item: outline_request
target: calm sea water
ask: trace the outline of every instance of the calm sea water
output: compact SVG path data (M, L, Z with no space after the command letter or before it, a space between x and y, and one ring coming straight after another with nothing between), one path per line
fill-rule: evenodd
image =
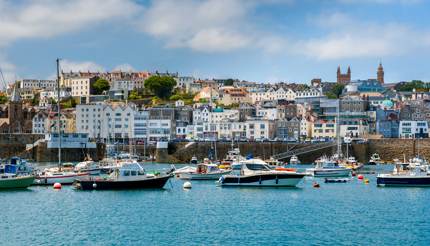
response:
M365 175L371 180L368 185L357 180L344 184L324 184L320 179L321 189L312 188L313 179L307 178L296 188L219 188L211 181L194 181L192 190L182 190L183 181L173 179L164 190L105 191L76 191L71 187L65 187L57 192L50 187L33 187L23 191L0 191L0 245L7 245L358 245L428 245L430 241L430 215L429 210L430 188L376 188L375 175ZM149 169L167 167L160 165L154 165Z

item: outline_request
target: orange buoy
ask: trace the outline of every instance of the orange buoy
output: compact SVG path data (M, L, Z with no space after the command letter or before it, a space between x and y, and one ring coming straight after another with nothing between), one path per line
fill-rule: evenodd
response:
M364 182L365 184L369 184L369 180L368 179L364 179Z
M363 175L359 175L356 177L360 180L363 180L364 178L364 176Z
M313 187L316 188L320 188L320 186L317 182L313 182Z
M54 189L61 189L62 187L61 183L55 183L53 186Z

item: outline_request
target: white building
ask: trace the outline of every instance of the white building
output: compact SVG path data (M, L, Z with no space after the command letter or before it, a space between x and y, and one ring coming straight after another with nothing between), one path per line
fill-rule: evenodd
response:
M315 88L311 88L309 89L300 91L296 91L295 94L296 94L295 99L299 99L312 98L319 97L323 96L322 91L319 89Z
M239 121L239 110L233 109L226 109L220 108L216 108L211 112L209 112L208 117L208 122L211 123L218 123L224 121Z
M55 80L46 80L28 79L24 79L19 81L19 87L22 89L28 88L33 89L37 89L56 88L57 86L57 84Z
M117 139L129 138L133 134L134 120L134 104L126 104L128 105L120 104L113 105L95 104L79 104L76 108L76 127L78 132L87 133L90 138Z
M290 101L295 100L296 95L294 91L288 88L285 88L281 87L277 89L273 88L271 88L268 90L260 89L250 93L251 101L253 103L269 100L273 101L274 100L288 100Z
M428 138L429 134L428 133L428 122L426 121L400 121L399 128L399 138Z
M33 117L32 122L32 133L35 134L45 134L46 132L46 122L48 115L48 114L42 111L40 111Z
M256 116L265 119L272 120L276 120L285 118L285 113L281 110L277 108L258 108L260 107L256 108Z

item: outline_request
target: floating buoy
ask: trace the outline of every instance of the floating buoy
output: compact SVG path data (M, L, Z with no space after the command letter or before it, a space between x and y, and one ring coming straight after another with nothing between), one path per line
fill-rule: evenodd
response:
M192 187L192 186L191 182L188 182L188 181L184 183L183 186L184 189L191 189Z
M94 189L97 188L97 184L95 183L94 182L92 186Z
M53 186L54 189L61 189L62 187L61 183L55 183Z
M356 177L360 180L363 180L364 178L364 176L362 175L358 175L358 177Z
M364 182L365 184L369 184L369 180L367 179L365 179Z
M313 187L316 188L320 188L320 186L317 182L313 182Z

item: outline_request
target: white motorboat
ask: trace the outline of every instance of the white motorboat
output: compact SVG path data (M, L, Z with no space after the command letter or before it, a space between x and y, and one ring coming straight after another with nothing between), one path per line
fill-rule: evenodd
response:
M389 174L379 174L377 177L377 185L380 186L416 186L430 186L429 163L423 159L417 157L412 159L407 164L399 162L395 164L393 172Z
M196 156L193 156L190 161L190 164L198 164L198 160Z
M295 155L293 155L290 159L290 164L296 165L301 163L297 156Z
M198 164L196 170L192 172L183 172L179 174L179 178L181 179L192 180L217 180L223 175L227 174L231 172L231 170L220 169L217 164L204 163L200 163L202 164Z
M87 161L80 162L74 166L74 171L79 173L80 172L87 172L91 175L98 175L101 173L101 169L97 162L89 160Z
M316 177L347 177L351 175L351 169L343 167L340 167L337 163L337 162L324 156L315 161L315 167L311 168L307 168L306 171L309 175Z
M56 183L65 184L72 184L76 178L81 178L90 176L90 173L85 171L83 172L78 172L74 171L74 167L73 164L69 163L65 163L60 167L53 167L44 169L43 171L37 174L35 180L34 179L34 184L39 185L52 185Z
M345 159L340 159L340 161L338 163L339 166L342 167L347 168L353 170L357 170L364 166L356 160L354 156L350 156Z
M260 159L252 159L248 160L241 161L232 165L232 170L231 174L223 175L218 181L219 186L243 186L266 187L294 187L301 181L305 174L292 171L280 171L271 169L266 163Z
M380 157L379 154L375 153L373 154L372 155L368 163L368 165L376 165L383 164L383 162Z

